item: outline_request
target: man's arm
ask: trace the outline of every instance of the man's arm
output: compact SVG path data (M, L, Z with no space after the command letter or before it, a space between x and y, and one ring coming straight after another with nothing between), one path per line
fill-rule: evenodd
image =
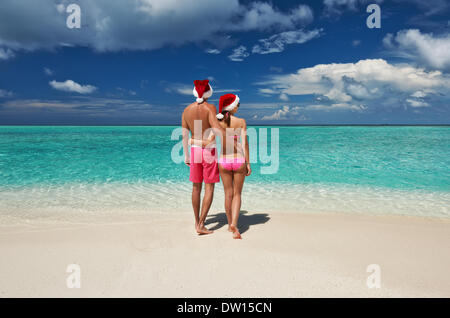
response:
M185 157L185 161L186 165L190 166L190 161L188 148L189 132L189 128L187 123L185 119L184 113L183 111L182 120L182 134L183 150Z

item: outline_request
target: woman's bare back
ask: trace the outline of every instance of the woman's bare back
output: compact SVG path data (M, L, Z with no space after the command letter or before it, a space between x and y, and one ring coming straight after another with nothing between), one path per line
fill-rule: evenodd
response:
M226 121L224 120L218 123L226 130L226 135L223 139L222 146L222 157L230 157L237 158L245 156L244 151L242 144L242 139L246 137L242 135L245 134L245 120L234 116L230 114L230 124L228 127Z

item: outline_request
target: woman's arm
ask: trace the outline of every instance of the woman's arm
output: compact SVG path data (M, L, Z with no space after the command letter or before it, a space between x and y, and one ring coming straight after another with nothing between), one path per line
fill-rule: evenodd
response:
M251 169L249 157L249 145L248 141L247 130L246 122L243 118L242 120L243 124L242 123L241 132L241 139L243 144L244 154L247 170L247 174L245 175L249 176L251 173L252 172Z
M190 138L189 140L189 144L191 145L195 145L201 147L206 147L210 144L215 140L215 136L213 132L211 132L208 138L208 139L199 140Z

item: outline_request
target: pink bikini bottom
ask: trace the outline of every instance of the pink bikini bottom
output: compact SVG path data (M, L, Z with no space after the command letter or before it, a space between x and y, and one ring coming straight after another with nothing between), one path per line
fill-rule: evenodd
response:
M219 160L219 164L224 168L230 171L235 171L239 169L245 162L245 158L227 158L221 157Z

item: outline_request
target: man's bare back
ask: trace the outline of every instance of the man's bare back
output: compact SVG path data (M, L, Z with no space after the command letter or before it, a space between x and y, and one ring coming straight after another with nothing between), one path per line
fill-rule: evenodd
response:
M218 128L218 122L216 118L216 110L215 106L206 102L200 103L195 102L186 107L183 113L182 118L182 127L187 129L191 132L193 140L194 139L202 140L206 130L212 128ZM199 126L194 128L195 120L201 121L201 131Z

